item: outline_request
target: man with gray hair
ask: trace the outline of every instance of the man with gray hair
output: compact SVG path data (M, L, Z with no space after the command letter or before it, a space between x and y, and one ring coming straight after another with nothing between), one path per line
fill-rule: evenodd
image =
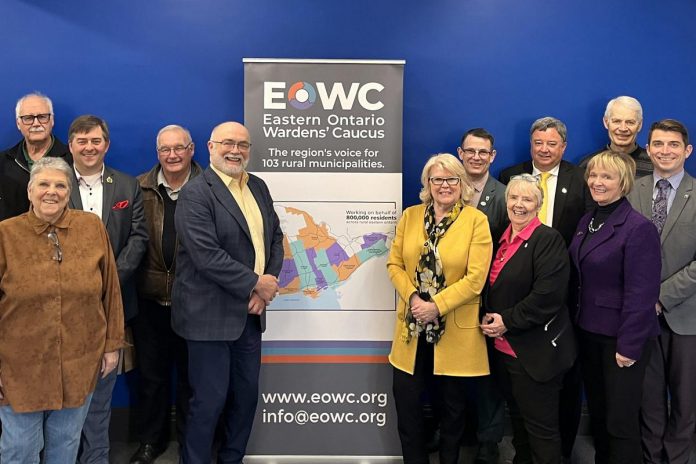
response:
M149 238L147 250L136 277L138 296L138 314L132 322L132 327L140 376L138 385L139 433L140 446L130 460L130 464L151 464L166 448L169 442L172 369L176 365L176 431L179 444L183 445L185 419L190 395L186 341L175 333L171 327L172 288L176 260L177 236L174 224L174 217L180 190L189 180L199 175L202 170L199 164L192 160L194 153L194 144L188 130L178 125L169 125L162 128L157 135L156 144L158 163L148 172L141 174L138 179L143 196L145 217Z
M14 182L26 189L29 179L29 173L34 162L45 156L53 156L60 157L72 165L72 158L66 145L52 135L54 124L53 105L51 99L37 91L23 96L18 100L15 109L16 125L23 137L17 144L0 153L0 173L14 180ZM29 204L25 194L19 209L26 211Z
M584 170L587 164L592 157L606 150L629 155L636 161L636 178L644 177L653 173L653 166L646 150L637 143L637 136L642 127L643 119L643 111L640 102L635 98L628 96L620 96L608 101L603 119L604 127L608 130L609 143L605 146L583 158L579 165Z
M510 178L518 174L527 173L533 174L539 178L542 190L544 194L544 200L539 215L540 220L545 224L559 231L568 245L573 237L578 221L585 212L590 203L590 198L583 175L583 171L571 163L562 159L567 145L567 130L564 122L552 117L543 117L533 123L530 130L531 160L513 166L503 170L500 174L499 179L503 184L507 184Z

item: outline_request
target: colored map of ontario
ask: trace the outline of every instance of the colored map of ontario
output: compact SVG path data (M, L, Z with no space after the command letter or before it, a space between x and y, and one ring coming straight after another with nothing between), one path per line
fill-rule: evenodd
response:
M386 255L388 251L386 234L379 232L367 233L356 237L334 236L326 223L319 222L307 212L293 207L280 206L276 209L285 217L281 221L285 225L283 266L279 276L281 296L299 294L312 299L320 298L322 292L333 289L345 283L358 268L366 262L374 258Z

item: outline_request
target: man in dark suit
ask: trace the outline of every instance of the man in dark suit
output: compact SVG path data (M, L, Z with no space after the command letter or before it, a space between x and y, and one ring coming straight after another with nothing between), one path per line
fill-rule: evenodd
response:
M580 219L593 203L585 182L583 171L576 166L562 159L567 145L567 130L564 122L552 117L543 117L533 123L530 130L531 160L508 168L502 171L499 177L502 183L507 184L511 177L523 173L529 173L539 177L544 196L544 203L539 215L541 221L559 231L564 239L567 247L570 243ZM581 416L582 381L579 365L577 363L565 374L563 388L560 395L560 427L563 458L569 463Z
M499 178L502 183L507 185L511 177L524 173L531 173L540 179L542 190L545 189L544 203L539 215L541 222L558 230L568 246L574 234L578 222L591 203L591 199L585 183L583 171L573 164L562 159L567 145L567 130L564 123L554 117L543 117L533 123L530 132L531 160L513 166L505 169L501 172Z
M39 93L31 93L21 97L17 102L15 109L16 124L23 137L17 144L0 153L0 172L18 183L24 190L28 187L29 173L34 162L44 156L53 156L62 158L71 165L72 159L67 146L51 134L54 124L53 104L49 97ZM23 212L28 210L29 202L26 194L20 198L21 203L16 207Z
M89 211L99 216L105 225L116 260L123 301L125 321L131 319L137 312L137 301L135 289L134 275L146 250L147 238L141 189L135 178L104 165L104 159L110 144L108 127L104 119L91 115L83 115L75 119L70 126L68 135L70 151L73 157L75 175L69 203L70 208ZM92 463L109 464L109 425L111 414L111 398L118 371L114 369L107 377L98 379L83 429L79 462L83 464ZM118 352L114 359L108 360L116 364L118 360Z
M654 351L648 362L644 383L641 413L641 434L644 463L686 464L689 460L696 421L696 338L696 202L696 181L683 168L692 151L686 127L677 120L666 119L655 123L650 128L647 150L654 166L654 174L638 180L635 188L628 197L634 207L655 223L660 235L662 254L661 287L656 309L662 331L654 344Z
M496 156L496 151L494 147L494 137L484 128L475 128L466 132L463 136L457 151L474 189L474 195L469 203L487 215L495 248L509 222L506 206L505 195L506 186L489 174L490 167Z
M643 111L640 102L635 98L628 96L620 96L608 101L603 119L604 126L608 131L609 143L598 150L584 157L579 164L584 171L590 159L594 156L606 150L625 154L633 158L636 163L636 179L653 173L653 166L646 150L637 143L636 139L642 127L643 119Z
M279 291L277 276L281 270L283 256L282 233L268 188L261 179L246 172L251 146L249 133L243 125L235 122L226 122L215 127L208 143L211 164L201 175L189 181L179 195L175 218L175 226L180 243L177 256L177 274L173 288L172 325L175 332L187 341L189 356L189 377L192 393L182 455L185 464L209 464L215 428L221 415L225 430L225 440L218 452L218 463L242 464L256 409L261 351L261 334L265 328L265 308Z
M495 250L498 246L500 238L509 223L505 198L505 190L506 186L490 175L489 169L496 156L493 135L483 128L473 128L464 133L457 151L474 190L470 204L487 215ZM479 444L475 464L497 463L499 454L498 445L504 436L505 403L491 375L478 378L476 382L471 384L473 392L469 395L473 400L470 409L474 409L477 428L476 438Z

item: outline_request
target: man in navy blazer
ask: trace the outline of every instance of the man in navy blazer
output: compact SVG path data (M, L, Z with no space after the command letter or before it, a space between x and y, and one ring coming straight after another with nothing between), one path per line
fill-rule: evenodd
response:
M654 166L654 174L637 180L636 188L627 196L634 207L651 220L657 213L658 182L666 180L666 215L660 233L662 264L660 292L656 310L659 315L661 332L654 344L654 352L649 361L646 372L641 417L641 434L644 463L666 463L687 464L691 453L693 433L696 423L696 209L695 197L696 181L683 168L692 151L686 127L678 121L667 119L652 124L649 132L647 150Z
M210 464L215 429L221 415L225 430L225 440L218 452L218 463L242 464L256 409L261 351L261 334L265 328L265 308L279 291L277 276L281 269L283 257L283 237L270 193L265 183L259 178L246 172L251 146L249 133L243 125L235 122L226 122L215 127L208 143L211 164L202 174L188 182L180 192L175 217L175 224L180 244L177 257L177 270L172 299L172 326L174 331L186 340L189 352L189 377L192 393L182 454L184 464Z
M69 208L79 209L97 214L105 225L117 264L126 322L137 314L137 302L134 275L145 253L148 241L141 190L135 178L105 165L104 160L110 145L109 129L105 121L97 116L83 115L74 120L69 129L69 148L73 157L74 167L73 187L69 202ZM112 393L117 377L117 369L113 369L107 377L99 378L83 428L79 459L80 464L109 464L109 429ZM118 363L118 352L113 360L107 358L106 362Z

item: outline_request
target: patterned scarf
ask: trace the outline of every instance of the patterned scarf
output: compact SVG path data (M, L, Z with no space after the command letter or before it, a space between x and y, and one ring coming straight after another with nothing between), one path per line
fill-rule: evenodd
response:
M425 301L431 301L433 296L447 287L438 248L439 242L449 228L457 219L464 206L461 202L457 202L449 213L439 223L435 223L435 216L434 207L432 203L426 208L424 219L425 232L428 238L423 246L419 262L416 269L416 278L419 297ZM424 332L427 342L434 344L439 341L445 329L445 320L443 316L439 316L434 320L426 324L419 324L408 307L405 320L406 328L404 339L408 343L414 337L418 337L420 333Z

